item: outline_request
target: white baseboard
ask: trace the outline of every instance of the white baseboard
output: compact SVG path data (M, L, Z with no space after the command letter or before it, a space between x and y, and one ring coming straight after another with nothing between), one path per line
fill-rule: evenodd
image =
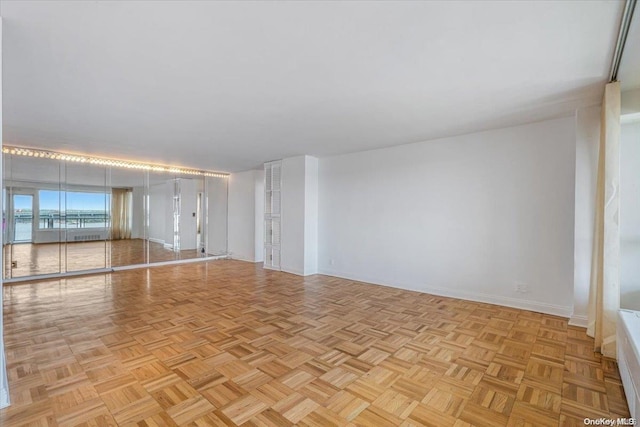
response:
M300 276L304 276L304 272L301 270L295 268L289 267L281 266L281 271L284 272L297 275Z
M586 315L577 315L573 315L572 314L568 323L570 326L574 326L586 328L588 325L588 320Z
M249 258L242 255L230 253L229 255L230 259L240 261L254 263L259 262Z
M229 258L235 260L246 262L255 263L253 264L260 263L264 263L264 259L260 258L262 257L253 259L244 255L236 254L229 252Z
M164 245L165 243L165 241L161 239L151 238L147 239L151 242L152 242Z
M309 276L316 274L322 274L317 271L310 272L306 272L306 273L302 270L300 270L295 268L285 267L281 267L281 271L288 273L293 274L304 277Z
M196 258L191 258L187 259L158 262L147 264L140 264L121 266L112 267L110 270L114 272L137 269L148 268L161 267L165 266L186 264L204 262L225 259L229 258L225 255L219 255L217 256L211 256Z
M570 318L574 308L570 306L563 306L536 301L519 299L496 295L472 292L461 290L442 288L423 286L396 282L390 283L371 277L367 277L326 269L320 269L318 274L327 275L357 281L396 288L414 291L422 293L492 304L531 311L563 317Z

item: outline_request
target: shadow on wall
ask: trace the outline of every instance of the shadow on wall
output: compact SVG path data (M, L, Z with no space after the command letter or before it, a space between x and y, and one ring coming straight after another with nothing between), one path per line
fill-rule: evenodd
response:
M621 242L620 286L621 298L621 308L640 311L640 240L635 240L631 241L625 241Z
M636 290L622 295L621 304L622 308L631 310L640 311L640 290Z

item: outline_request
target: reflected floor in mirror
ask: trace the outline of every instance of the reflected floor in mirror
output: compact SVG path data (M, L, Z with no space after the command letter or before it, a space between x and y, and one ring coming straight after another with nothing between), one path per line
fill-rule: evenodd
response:
M1 426L236 426L557 426L584 425L583 419L629 417L615 361L593 353L594 342L582 328L569 326L564 318L517 309L436 296L320 275L304 277L268 270L247 262L223 260L8 285L4 287L5 350L12 407L0 410Z
M24 243L4 246L5 278L12 278L45 274L52 274L69 271L75 271L104 268L108 266L108 255L112 256L110 266L114 267L139 264L144 264L146 255L146 245L149 244L149 254L151 262L161 262L198 258L199 254L197 250L184 250L177 253L158 242L146 242L142 239L128 239L130 240L76 242L65 245L57 243L38 244ZM11 268L12 262L17 262L15 267ZM11 270L11 275L7 274Z

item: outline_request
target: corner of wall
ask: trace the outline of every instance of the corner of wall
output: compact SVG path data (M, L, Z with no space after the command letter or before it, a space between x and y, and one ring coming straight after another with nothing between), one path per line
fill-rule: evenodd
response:
M265 209L264 180L265 178L264 173L264 169L254 170L254 195L255 201L254 206L255 210L254 214L255 220L254 229L255 233L254 238L254 258L255 262L264 262L264 217Z
M318 270L318 264L319 242L318 238L319 192L319 163L318 158L310 156L305 156L305 178L304 199L305 203L304 244L304 250L305 254L304 263L304 276L317 274Z

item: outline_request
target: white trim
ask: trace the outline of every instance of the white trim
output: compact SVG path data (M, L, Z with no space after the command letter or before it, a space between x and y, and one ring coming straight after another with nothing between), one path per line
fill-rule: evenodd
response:
M165 240L153 238L150 237L147 239L151 242L158 243L163 245L165 244Z
M393 282L394 283L384 282L372 277L366 277L325 269L319 269L318 274L327 275L357 281L396 288L414 291L422 293L492 304L515 308L569 318L573 310L572 306L564 306L535 301L519 299L501 296L451 289L414 285L410 284Z
M246 262L253 263L259 262L246 257L239 257L234 255L230 255L229 258L229 259Z
M284 272L300 276L305 276L303 271L295 268L283 267L282 265L280 271Z
M83 270L64 273L56 273L39 275L25 276L17 278L5 279L4 278L3 283L15 283L27 281L64 278L69 277L86 275L110 273L127 270L166 266L208 261L223 259L229 259L228 255L219 255L215 256L211 256L180 260L175 260L151 263L147 264L137 264L100 269Z
M568 323L570 326L574 326L586 328L588 325L588 320L586 315L577 315L573 314L570 318Z
M299 276L304 276L304 272L301 270L300 270L293 268L281 268L281 271L289 274L293 274Z
M317 272L305 272L301 270L294 268L284 267L286 268L281 268L280 271L300 276L305 277L317 274L321 274Z
M253 261L249 259L244 259L229 257L227 257L227 259L231 259L235 261L247 262L251 264L261 264L264 262L262 261ZM267 270L272 270L271 268L267 267L262 267ZM279 269L278 271L280 271Z
M140 264L125 266L112 267L113 272L135 269L146 268L159 267L163 266L185 264L192 263L203 262L222 259L228 259L228 255L221 255L217 256L212 256L197 258L159 262L152 263L148 264Z
M15 283L19 282L28 281L48 279L52 279L77 276L93 274L97 274L108 273L112 272L112 268L102 268L98 269L94 269L84 270L62 273L54 273L38 275L24 276L15 278L5 279L4 278L3 283Z

